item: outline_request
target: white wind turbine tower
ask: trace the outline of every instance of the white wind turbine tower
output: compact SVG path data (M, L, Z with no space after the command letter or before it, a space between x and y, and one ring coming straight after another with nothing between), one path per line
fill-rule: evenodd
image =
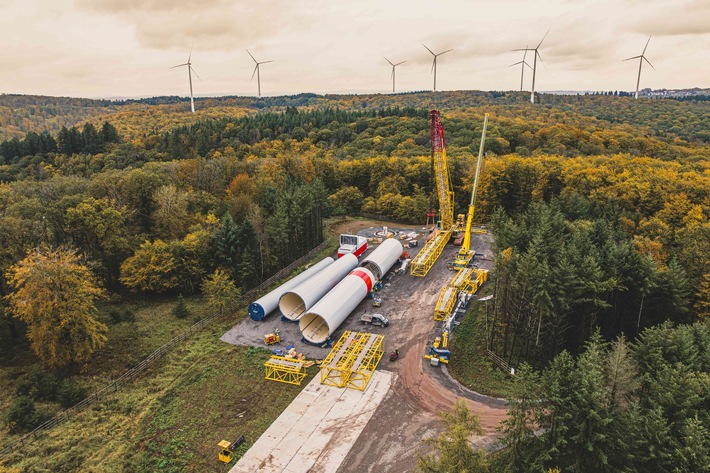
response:
M406 60L398 63L392 63L389 59L385 57L385 59L392 67L391 77L392 79L392 92L395 93L395 70L396 66L400 65L406 62Z
M260 86L260 65L263 64L274 62L273 60L258 62L251 53L247 50L246 50L250 57L252 58L256 65L251 78L252 81L255 74L257 75L258 89L258 96L261 97Z
M191 65L191 58L192 48L191 50L188 59L186 63L171 67L170 69L180 67L187 66L189 79L190 91L191 109L192 113L195 113L194 99L191 75L193 71L199 80L199 76Z
M430 49L425 45L422 42L422 44L433 56L434 57L432 67L432 71L434 75L434 82L433 91L436 91L436 75L437 57L441 55L445 54L453 50L454 49L450 49L437 54L436 54Z
M635 99L638 99L639 95L640 78L642 66L644 59L655 71L655 68L645 56L645 53L651 38L650 35L641 55L625 59L622 61L626 61L634 59L639 59L639 66L638 75L635 94Z
M520 90L522 93L523 89L523 85L524 77L525 66L526 66L531 69L533 68L525 61L528 49L527 44L526 46L523 59L520 61L510 65L509 67L515 66L516 65L521 64L521 77Z
M542 60L541 56L538 50L549 32L548 30L538 45L534 48L525 48L512 50L515 51L534 51L533 73L532 82L531 99L531 103L534 104L535 83L536 73L536 66L537 58L540 57L541 62Z

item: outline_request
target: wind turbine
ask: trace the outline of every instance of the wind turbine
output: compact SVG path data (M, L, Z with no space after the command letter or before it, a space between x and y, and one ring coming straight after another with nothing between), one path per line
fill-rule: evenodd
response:
M650 41L651 37L650 35L649 38L645 46L641 55L625 59L622 61L626 61L639 58L639 66L637 82L635 94L635 99L638 99L639 95L639 89L641 70L644 59L655 71L655 67L648 60L644 55Z
M430 49L425 45L422 42L422 44L433 56L434 57L432 67L432 71L434 75L434 84L433 91L436 91L436 73L437 57L453 50L454 49L450 49L440 53L436 54Z
M406 60L395 64L385 57L385 59L392 67L392 71L391 75L392 81L392 90L394 94L395 92L395 70L396 66L400 65L406 62Z
M532 79L531 102L534 105L535 82L536 72L536 66L537 58L540 57L541 62L542 60L541 56L538 50L546 37L550 30L548 30L543 37L539 44L534 48L528 48L516 49L512 51L534 51L533 75Z
M192 47L190 53L186 63L174 66L169 69L180 67L187 66L189 79L190 91L191 109L192 113L195 113L194 99L193 94L193 89L192 84L191 73L194 71L199 80L199 76L191 65L191 59Z
M526 44L523 60L510 65L509 67L515 66L516 65L521 64L521 81L520 90L522 93L523 89L524 71L525 66L526 66L531 69L533 68L525 61L528 48Z
M246 50L250 57L252 58L256 65L254 71L251 78L252 81L255 73L257 75L258 89L258 94L259 98L261 96L260 87L260 65L263 64L274 62L273 60L258 62L251 53L247 50Z

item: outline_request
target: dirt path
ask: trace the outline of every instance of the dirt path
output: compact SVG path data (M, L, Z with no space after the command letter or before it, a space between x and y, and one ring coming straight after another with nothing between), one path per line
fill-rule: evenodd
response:
M416 464L416 451L420 446L422 438L436 434L441 427L439 417L440 412L451 408L459 397L466 396L470 409L480 417L484 433L475 443L483 446L492 444L497 436L497 428L506 414L499 402L482 402L474 399L463 389L452 389L452 381L445 382L439 368L431 367L422 356L433 338L436 323L433 319L433 313L440 289L454 275L445 268L445 261L453 249L450 245L424 279L407 275L394 277L391 285L382 290L383 310L391 322L385 336L386 354L398 347L400 351L400 358L397 362L382 361L380 367L397 373L397 379L337 472L411 472ZM474 235L474 244L477 252L490 253L490 241L488 236ZM347 229L360 230L378 224L377 222L347 222Z

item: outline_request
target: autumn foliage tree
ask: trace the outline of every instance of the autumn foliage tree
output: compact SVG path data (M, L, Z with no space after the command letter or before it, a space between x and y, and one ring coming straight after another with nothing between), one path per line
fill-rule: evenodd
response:
M470 412L466 402L463 398L459 398L451 410L443 413L441 416L446 430L434 438L426 438L423 442L434 449L434 453L427 455L417 454L417 471L424 473L455 472L484 473L489 471L488 464L483 450L475 450L470 443L469 438L473 435L482 435L483 433L478 416Z
M45 247L29 251L27 257L11 266L7 272L7 279L12 291L7 297L12 314L27 324L27 334L32 348L44 364L49 367L63 367L72 363L88 361L94 352L105 344L107 327L96 319L96 301L104 296L104 290L89 269L74 251L66 249L50 249Z
M223 312L225 308L229 307L236 302L240 295L240 291L225 271L221 269L217 269L208 277L203 280L202 287L202 291L207 300L208 306L219 313Z

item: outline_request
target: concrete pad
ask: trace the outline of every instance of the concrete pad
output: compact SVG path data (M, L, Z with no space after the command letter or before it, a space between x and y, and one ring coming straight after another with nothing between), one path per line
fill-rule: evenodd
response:
M282 473L335 472L387 393L393 381L393 372L375 371L365 391L320 385L320 376L315 377L237 463L229 473L250 473L255 472Z

